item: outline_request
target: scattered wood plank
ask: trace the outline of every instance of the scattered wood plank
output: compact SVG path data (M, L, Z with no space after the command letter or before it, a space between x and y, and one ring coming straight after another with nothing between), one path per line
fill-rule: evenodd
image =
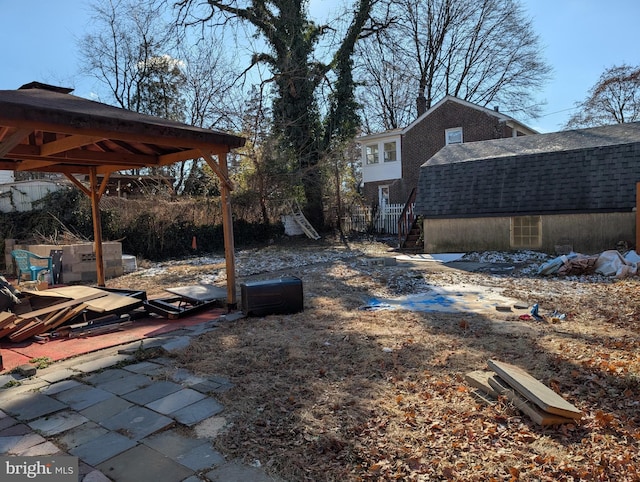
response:
M542 426L551 425L555 425L575 422L574 418L569 418L547 412L537 406L517 393L503 380L498 375L493 375L488 378L488 382L496 392L510 400L516 408L528 416L534 422Z
M548 387L520 368L512 365L494 360L489 360L488 365L493 370L511 387L516 390L519 394L536 405L544 411L572 419L580 419L582 415L581 411ZM495 390L495 385L491 385Z
M23 299L19 309L12 312L0 312L0 338L6 337L13 342L22 342L34 336L53 331L60 326L84 313L84 321L87 322L87 318L95 317L95 313L131 311L143 305L146 296L146 292L133 292L136 296L129 296L92 287L80 286L69 286L56 288L44 291L22 291L29 296Z
M40 296L46 296L53 299L58 298L82 300L87 302L87 309L97 313L103 313L107 311L112 311L124 309L133 309L142 305L143 300L139 298L97 288L86 286L68 286L49 289L43 292L33 292L32 294L36 293ZM89 300L90 295L94 297ZM146 293L142 292L146 296Z
M490 371L480 370L476 370L465 374L464 379L470 386L474 387L491 396L497 398L499 394L492 388L488 381L491 376L495 374L494 372Z
M103 296L105 294L95 293L88 296L82 298L69 300L46 307L39 310L34 311L22 314L24 317L33 318L37 317L41 317L60 310L67 307L74 306L99 297Z
M46 330L46 326L45 322L41 319L37 318L32 318L30 323L19 329L11 333L8 337L10 341L18 343L26 340L32 337L41 333ZM66 307L59 312L55 315L59 315L67 312L70 308Z
M17 319L16 315L10 312L0 312L0 329L12 323Z
M16 319L11 323L5 326L4 328L0 329L0 338L4 337L24 327L31 322L31 318L26 318L16 317Z
M47 330L51 330L59 326L65 322L75 317L83 312L87 307L86 303L82 303L77 306L70 308L69 310L65 315L54 320L49 320L46 322Z

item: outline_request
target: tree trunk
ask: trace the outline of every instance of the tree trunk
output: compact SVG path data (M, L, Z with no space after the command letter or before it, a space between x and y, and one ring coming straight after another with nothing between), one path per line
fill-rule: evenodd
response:
M324 229L324 214L321 176L319 168L317 164L306 169L302 182L306 198L306 203L303 211L307 219L317 231Z

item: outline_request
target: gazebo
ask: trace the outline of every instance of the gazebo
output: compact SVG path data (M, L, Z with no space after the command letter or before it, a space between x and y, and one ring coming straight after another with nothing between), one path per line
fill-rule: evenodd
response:
M233 186L228 176L227 155L232 149L244 146L245 138L138 113L71 95L69 89L33 82L14 90L0 90L0 170L62 173L91 199L98 286L105 286L99 202L105 191L110 174L122 170L161 166L192 159L203 158L220 179L227 281L227 303L230 308L236 306L234 243L230 195ZM88 176L90 182L88 187L77 179L77 175Z

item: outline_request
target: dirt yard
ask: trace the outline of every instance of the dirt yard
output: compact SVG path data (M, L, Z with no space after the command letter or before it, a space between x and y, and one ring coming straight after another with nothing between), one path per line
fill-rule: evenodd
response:
M555 480L640 481L640 306L638 277L616 280L600 276L538 277L537 268L545 259L531 253L467 255L466 259L479 262L473 272L433 262L398 261L391 267L369 261L373 258L396 256L386 243L373 241L344 244L324 242L297 242L237 253L239 282L293 275L303 280L305 310L295 315L256 317L221 323L218 329L197 339L175 361L199 374L220 374L232 380L234 388L218 396L224 405L224 428L213 443L227 457L260 466L286 481L435 480L484 481ZM585 414L579 423L539 427L504 398L492 407L477 402L463 377L468 371L486 369L489 358L519 366L564 397ZM481 286L531 306L537 302L543 320L522 320L515 311L437 313L397 309L371 309L370 299L390 300L444 287L456 288ZM149 295L161 294L164 288L205 282L224 283L224 259L212 257L152 266L108 282L107 286L146 289Z

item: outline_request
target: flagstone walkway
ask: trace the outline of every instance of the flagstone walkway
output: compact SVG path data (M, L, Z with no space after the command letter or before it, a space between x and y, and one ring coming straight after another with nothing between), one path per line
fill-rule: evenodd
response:
M79 482L146 482L198 482L258 482L277 481L260 468L228 460L213 448L212 441L220 428L225 426L225 408L216 399L216 395L233 387L229 380L221 376L199 377L183 369L176 369L170 355L140 361L146 350L159 348L168 355L187 346L191 336L215 329L220 321L213 321L154 338L96 352L55 363L30 377L21 377L13 372L0 376L0 455L40 456L69 455L79 458Z

